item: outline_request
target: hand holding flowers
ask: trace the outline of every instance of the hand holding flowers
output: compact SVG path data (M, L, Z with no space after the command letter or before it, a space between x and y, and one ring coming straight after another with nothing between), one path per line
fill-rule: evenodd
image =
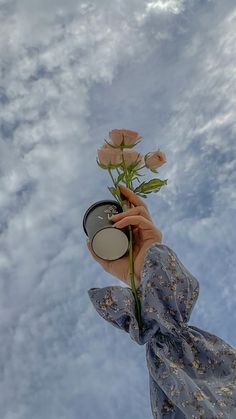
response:
M113 186L108 188L112 194L122 206L124 212L111 217L113 221L118 221L113 227L122 228L128 226L129 230L129 254L119 259L112 261L101 259L94 253L89 242L88 247L95 260L97 260L103 267L105 271L110 273L131 286L136 304L136 314L138 322L141 326L141 308L136 289L134 276L136 280L136 285L140 286L141 276L141 271L147 249L153 242L162 242L162 233L153 223L147 207L140 197L146 198L149 193L154 192L158 192L162 186L167 184L167 179L162 180L157 178L141 182L138 177L144 176L138 172L145 167L154 173L158 173L156 169L166 163L166 157L164 153L159 150L147 153L143 156L140 152L132 149L140 142L141 137L138 132L125 129L115 129L109 132L110 142L105 140L105 144L98 150L98 157L97 162L100 167L108 171L113 182ZM133 183L136 179L139 184L135 188ZM115 176L112 171L116 172ZM123 182L125 186L121 184Z

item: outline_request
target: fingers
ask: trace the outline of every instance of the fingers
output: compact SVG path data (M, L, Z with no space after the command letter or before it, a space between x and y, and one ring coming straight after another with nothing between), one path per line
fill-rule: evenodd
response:
M142 229L147 230L149 230L155 228L155 227L151 221L147 219L140 215L136 215L138 216L127 216L114 224L113 223L113 227L123 228L129 225L133 225L137 226Z
M128 216L113 224L113 227L118 228L123 228L129 225L132 225L136 227L132 229L134 233L135 240L141 241L150 239L152 240L154 239L161 243L162 241L162 234L160 230L156 228L152 221L149 220L140 215L135 215L137 216Z
M140 215L149 220L152 221L150 216L148 212L145 207L141 206L138 206L134 207L118 214L114 215L111 217L112 221L116 222L117 221L131 215Z
M119 186L120 190L122 194L126 196L130 202L137 206L141 206L145 207L148 212L148 208L145 202L137 195L130 189L125 186L122 184L120 185Z

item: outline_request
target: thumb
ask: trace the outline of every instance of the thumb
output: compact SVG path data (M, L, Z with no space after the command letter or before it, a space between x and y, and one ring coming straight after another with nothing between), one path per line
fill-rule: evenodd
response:
M94 258L97 259L97 256L94 252L91 245L91 243L87 238L87 245L88 249Z
M108 263L108 262L103 259L98 257L95 253L92 248L91 243L88 239L87 242L87 246L93 258L102 266L103 266L104 269L107 269Z

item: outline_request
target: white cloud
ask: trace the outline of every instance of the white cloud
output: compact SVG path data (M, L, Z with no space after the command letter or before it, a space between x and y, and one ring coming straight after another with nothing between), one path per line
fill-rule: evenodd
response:
M147 12L148 12L154 9L155 11L155 8L158 12L162 11L165 12L169 12L177 14L183 11L184 0L180 1L181 0L157 0L159 1L149 2L146 4L146 8Z
M187 266L200 280L200 298L192 318L195 323L235 344L236 338L232 331L234 320L234 267L235 186L235 57L233 53L235 42L235 13L232 2L208 2L204 5L180 0L151 2L145 1L90 2L24 2L1 3L1 76L0 103L2 121L0 143L0 334L2 343L0 351L0 416L4 419L77 418L82 411L81 419L94 419L94 410L101 419L109 410L111 419L121 416L125 419L151 417L145 354L124 334L99 319L87 297L87 288L120 283L114 278L105 274L88 253L82 226L83 213L93 201L111 197L106 188L109 184L108 175L97 167L95 159L96 150L113 127L125 127L139 131L144 138L139 148L145 152L159 147L167 153L168 163L160 171L160 177L169 179L168 185L157 195L147 198L154 221L163 230L165 242L173 248ZM130 396L135 402L131 407Z

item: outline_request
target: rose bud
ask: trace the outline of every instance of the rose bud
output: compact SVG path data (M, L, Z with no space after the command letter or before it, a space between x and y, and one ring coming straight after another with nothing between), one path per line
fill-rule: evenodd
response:
M150 152L145 155L144 158L145 163L146 167L150 169L150 170L154 170L159 167L166 163L166 154L160 151L155 151L157 152Z
M124 161L126 166L130 166L136 164L137 164L136 168L138 168L141 166L143 162L142 158L142 154L136 151L132 150L124 149L123 151L123 155Z
M108 133L111 140L111 143L115 146L122 146L120 145L127 146L132 146L136 145L139 139L142 138L139 134L138 132L130 130L124 129L114 129Z
M110 148L108 145L107 147L103 147L97 150L99 160L100 164L107 167L110 165L120 165L122 162L122 155L120 150L118 149Z

